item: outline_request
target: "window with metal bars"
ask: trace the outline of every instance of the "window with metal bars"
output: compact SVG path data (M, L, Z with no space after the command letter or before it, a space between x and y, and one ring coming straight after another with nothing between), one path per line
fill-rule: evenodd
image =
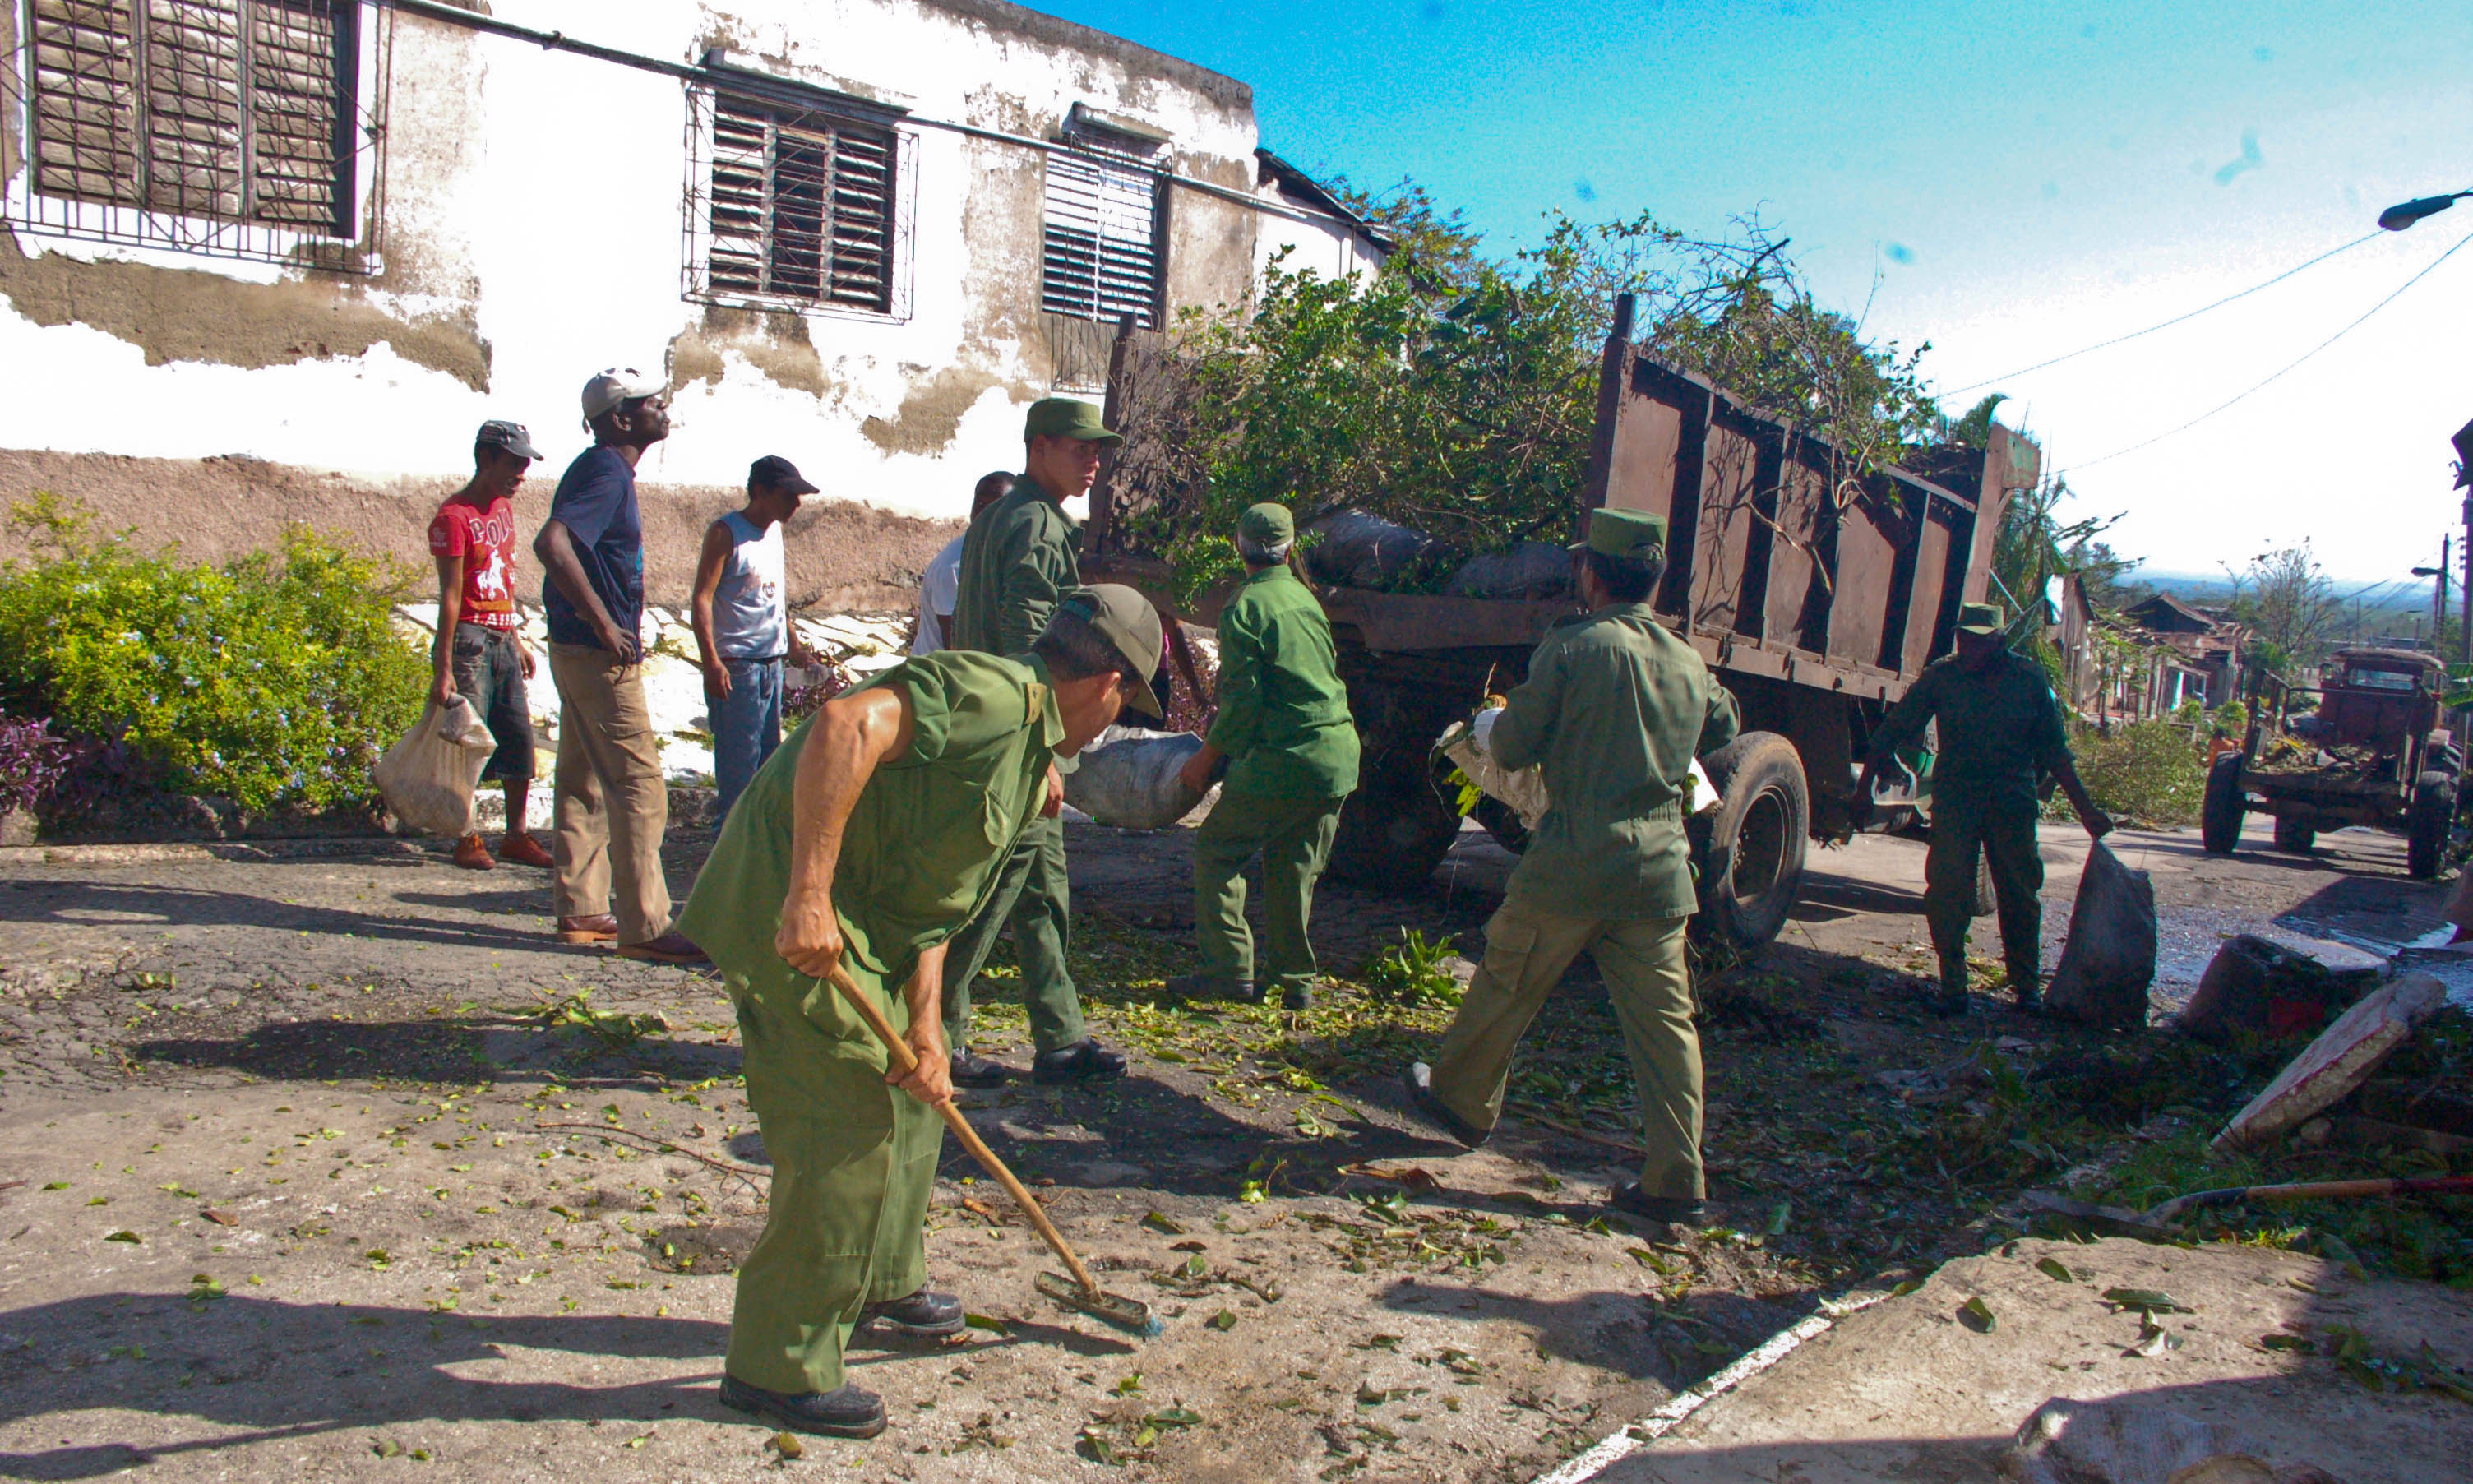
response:
M1140 327L1156 328L1161 315L1164 254L1160 244L1158 175L1148 168L1095 153L1058 151L1045 156L1043 307L1053 313L1114 323L1129 313Z
M36 194L156 213L348 238L355 235L354 164L358 66L356 0L25 0L32 66L32 184ZM178 241L178 232L139 231L139 237Z
M827 112L726 94L713 96L703 288L708 296L893 312L895 280L897 137L893 130Z

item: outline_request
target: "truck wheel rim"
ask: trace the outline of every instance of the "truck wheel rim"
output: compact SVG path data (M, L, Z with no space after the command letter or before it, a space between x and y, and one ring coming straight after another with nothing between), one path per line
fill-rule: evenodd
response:
M1789 813L1784 796L1776 789L1765 789L1751 801L1739 826L1730 881L1735 898L1740 901L1758 900L1776 889L1786 862Z

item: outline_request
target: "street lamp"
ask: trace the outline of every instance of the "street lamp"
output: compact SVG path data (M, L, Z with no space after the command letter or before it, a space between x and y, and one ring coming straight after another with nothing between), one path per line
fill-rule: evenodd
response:
M2402 231L2421 220L2449 208L2455 202L2473 196L2473 190L2413 200L2387 208L2377 219L2380 227L2392 231Z

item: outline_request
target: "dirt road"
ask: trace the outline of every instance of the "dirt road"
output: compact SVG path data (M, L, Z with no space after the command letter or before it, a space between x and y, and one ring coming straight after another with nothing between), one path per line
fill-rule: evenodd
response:
M972 1098L971 1115L1100 1263L1169 1316L1163 1339L1139 1345L1036 1299L1037 1243L949 1146L928 1246L932 1278L988 1322L952 1347L865 1350L857 1376L888 1398L893 1428L868 1445L811 1444L793 1465L713 1398L736 1257L762 1222L763 1155L735 1079L734 1026L713 980L551 945L540 874L462 873L415 846L302 855L189 849L0 861L0 1475L73 1479L147 1464L150 1478L325 1477L424 1465L435 1478L725 1478L785 1466L865 1479L1527 1479L1810 1310L1822 1291L1894 1279L1981 1244L1999 1199L2153 1111L2127 1104L2023 1154L2005 1108L1896 1097L1874 1075L1994 1054L2060 1075L2105 1041L1981 1005L1957 1023L1919 1014L1921 844L1875 838L1817 856L1809 900L1779 946L1706 984L1713 1191L1730 1227L1695 1236L1599 1218L1630 1106L1607 1011L1584 968L1543 1017L1512 1088L1519 1118L1479 1154L1426 1138L1399 1116L1395 1071L1448 1020L1448 1004L1378 999L1351 981L1308 1014L1157 1003L1160 978L1186 966L1188 836L1073 829L1079 968L1098 1035L1134 1050L1135 1076L1107 1090L1014 1088ZM2221 935L2283 916L2317 931L2401 944L2436 924L2437 892L2403 880L2398 841L2349 831L2323 837L2320 857L2203 857L2193 835L2123 835L2124 855L2154 872L2168 940L2162 981L2185 993ZM1327 969L1346 977L1407 927L1474 952L1511 859L1471 834L1433 882L1398 896L1327 890L1315 923ZM2083 838L2052 830L2048 959L2055 954ZM1020 1012L997 1003L982 1048L1020 1065ZM673 889L684 894L709 837L673 839Z

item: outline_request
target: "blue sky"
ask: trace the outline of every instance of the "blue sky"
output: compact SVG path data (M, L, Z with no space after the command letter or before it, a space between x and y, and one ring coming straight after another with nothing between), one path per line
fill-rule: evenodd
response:
M2392 201L2473 186L2473 5L2434 3L2048 4L1642 3L1427 0L1195 6L1127 0L1053 0L1039 7L1241 78L1254 85L1264 143L1302 165L1378 186L1410 174L1506 249L1533 239L1546 210L1610 218L1643 211L1704 233L1755 209L1788 236L1826 302L1865 315L1872 334L1934 347L1925 365L1944 388L1974 382L2188 310L2362 235ZM2454 257L2358 331L2231 411L2132 455L2092 462L2207 411L2338 330L2473 230L2470 202L2187 325L1995 387L2066 469L2086 512L2123 515L2116 544L2163 570L2203 572L2308 537L2332 573L2366 581L2428 561L2458 514L2446 437L2473 417L2473 247Z

